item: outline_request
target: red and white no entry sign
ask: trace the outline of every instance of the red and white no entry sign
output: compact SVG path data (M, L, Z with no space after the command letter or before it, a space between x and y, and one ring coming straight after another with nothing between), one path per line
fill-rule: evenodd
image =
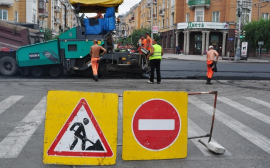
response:
M181 120L178 112L176 108L172 104L165 100L159 99L152 99L143 103L136 111L133 117L131 126L132 128L133 134L137 142L143 147L147 149L156 151L165 149L172 145L178 137L181 129Z

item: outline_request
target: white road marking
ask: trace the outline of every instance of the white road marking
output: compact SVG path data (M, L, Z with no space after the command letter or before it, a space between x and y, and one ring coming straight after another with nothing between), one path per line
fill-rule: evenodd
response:
M270 103L266 102L263 101L252 97L245 97L245 98L258 104L260 104L266 107L270 108Z
M270 117L266 115L254 110L250 108L233 101L227 98L223 97L219 97L218 100L231 106L249 115L268 124L270 124Z
M22 149L26 144L32 135L36 130L45 117L46 105L46 96L44 96L41 100L28 114L19 124L17 127L15 127L13 131L8 134L0 143L0 158L17 158L17 157L20 153Z
M189 118L188 120L188 135L189 137L193 137L202 135L206 135L206 132L203 130L191 120ZM203 145L198 141L200 139L191 139L191 140L201 151L205 156L212 156L217 155L211 152ZM232 155L226 148L226 152L222 155L227 156L232 156ZM218 143L212 136L211 141L212 142L216 142ZM206 142L205 140L206 144L208 141L208 137Z
M174 130L175 128L175 120L173 119L139 119L138 124L138 130Z
M119 104L118 109L121 116L122 118L123 110L123 98L119 97L118 101L119 99Z
M231 117L223 113L219 110L216 110L216 114L215 115L216 119L242 136L263 150L267 153L270 154L270 139L257 132L245 125ZM189 102L201 109L208 114L212 116L213 107L194 97L189 97Z
M0 103L0 114L7 110L9 108L17 102L22 98L25 96L17 95L15 96L11 96L7 98L1 102Z

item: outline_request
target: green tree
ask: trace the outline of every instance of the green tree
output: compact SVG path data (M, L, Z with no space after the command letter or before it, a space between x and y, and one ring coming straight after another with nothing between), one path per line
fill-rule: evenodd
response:
M253 52L259 47L258 45L258 41L263 41L264 43L263 48L270 49L270 20L266 20L262 19L258 21L253 21L245 25L244 24L243 30L246 31L246 34L244 39L242 40L250 42L249 43L249 47Z
M59 34L54 36L53 39L58 39L59 37L62 33L60 31Z
M149 28L142 28L138 29L134 29L131 35L130 35L125 38L121 38L119 41L124 45L128 42L135 46L137 49L138 47L138 42L141 37L141 35L145 35L146 32L149 32L150 37L151 35L151 29ZM153 34L153 36L156 40L157 39L158 44L160 44L160 36L157 34ZM132 38L132 42L131 40Z
M45 27L44 36L44 40L47 41L52 40L53 39L52 32L50 29L46 28Z

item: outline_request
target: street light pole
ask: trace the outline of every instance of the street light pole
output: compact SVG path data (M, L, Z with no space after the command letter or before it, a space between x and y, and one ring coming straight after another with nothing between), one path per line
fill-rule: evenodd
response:
M260 12L261 4L261 0L259 0L258 15L258 22L260 18Z
M238 13L239 19L238 34L238 38L236 52L234 59L234 61L239 61L240 59L240 36L241 28L242 18L241 20L242 12L242 0L240 0L239 8L240 6L239 11L239 15Z
M151 0L151 39L153 39L153 1L155 0Z

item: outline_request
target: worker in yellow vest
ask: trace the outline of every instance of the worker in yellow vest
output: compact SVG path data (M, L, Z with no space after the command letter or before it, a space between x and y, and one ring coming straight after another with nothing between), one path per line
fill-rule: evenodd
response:
M151 47L150 53L147 58L149 59L150 63L151 70L150 81L149 81L146 83L153 84L154 82L154 72L156 68L157 81L157 84L160 84L161 80L160 68L160 64L162 59L163 53L162 47L159 45L157 43L156 39L153 39L152 42L153 45Z

